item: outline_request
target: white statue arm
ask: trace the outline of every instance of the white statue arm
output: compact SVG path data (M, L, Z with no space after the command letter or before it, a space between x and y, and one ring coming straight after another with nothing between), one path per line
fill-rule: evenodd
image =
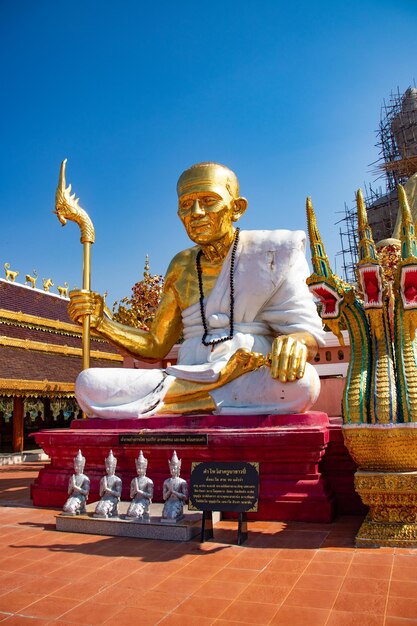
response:
M145 493L145 497L150 500L153 498L154 490L154 486L152 481L150 480L147 485L147 492Z
M136 477L131 481L130 492L130 497L132 500L135 496L139 496L140 498L144 498L150 501L153 497L154 488L153 483L149 478L146 483L144 489L139 489L139 481Z
M116 480L112 487L109 487L107 480L106 481L106 486L105 491L115 497L120 498L121 496L122 486L122 482L119 478L119 480Z
M86 496L89 494L90 486L90 481L86 476L83 481L81 486L79 487L75 485L75 487L82 495Z
M137 478L135 478L131 481L130 492L130 497L131 499L135 497L139 492L137 481Z
M177 491L172 488L172 484L170 490L171 494L175 496L180 500L185 501L188 497L188 487L186 481L181 482L181 491Z
M70 495L74 492L75 488L75 480L74 475L75 474L71 475L68 485L68 495Z
M72 474L70 481L69 480L68 494L70 495L75 492L80 493L85 496L89 495L90 486L90 482L88 478L89 477L85 477L84 476L81 487L76 484L76 476Z
M188 497L188 487L186 482L185 480L182 484L181 482L181 491L179 492L175 492L175 493L179 499L185 501Z
M163 497L164 501L168 499L172 494L172 484L169 478L168 480L164 482L163 487Z
M107 483L107 479L105 475L100 481L100 489L99 491L100 497L103 497L107 491L108 490Z

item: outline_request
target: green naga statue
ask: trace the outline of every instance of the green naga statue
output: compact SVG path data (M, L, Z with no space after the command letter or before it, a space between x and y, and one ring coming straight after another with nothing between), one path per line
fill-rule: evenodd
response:
M356 546L417 546L417 342L415 337L417 325L417 244L415 228L404 188L400 185L398 191L400 206L400 240L386 240L375 245L369 225L361 191L357 192L358 230L358 260L356 268L357 281L355 285L344 282L332 272L318 229L310 198L307 199L307 215L314 272L307 280L310 289L321 304L321 317L342 343L341 325L348 329L351 348L351 356L342 403L343 432L345 443L358 467L355 477L355 487L363 502L369 506L369 512L356 537Z
M357 191L358 231L358 260L356 268L357 284L348 284L332 272L317 225L316 218L310 198L307 199L307 216L314 272L307 280L310 289L321 305L321 317L343 346L342 326L348 330L351 348L351 356L342 403L343 430L346 444L361 469L376 470L417 471L417 396L417 347L415 339L417 324L417 243L414 225L404 189L399 185L401 220L401 257L390 281L387 277L386 271L372 236L361 191Z
M363 303L356 295L354 287L343 281L332 272L318 229L316 219L312 205L311 198L307 198L307 217L313 267L314 272L307 281L311 291L321 304L320 314L324 322L337 337L341 345L345 345L341 329L343 325L348 329L351 348L351 356L342 403L342 411L344 424L356 423L360 424L367 423L369 411L369 384L371 368L370 332L367 322Z
M397 276L394 286L395 307L394 312L394 342L396 358L397 384L399 407L398 421L408 425L417 422L417 361L415 336L417 325L417 245L415 229L404 188L399 185L399 194L402 220L401 227L401 259L398 265Z

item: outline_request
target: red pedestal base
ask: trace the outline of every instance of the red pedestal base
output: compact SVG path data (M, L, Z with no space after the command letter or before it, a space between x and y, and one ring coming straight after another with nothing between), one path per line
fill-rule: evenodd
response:
M117 473L123 480L123 500L129 500L130 480L135 476L135 461L141 448L149 460L148 473L155 483L155 502L162 501L162 483L169 475L168 461L175 447L182 462L181 475L188 480L192 461L248 461L260 463L260 495L258 512L249 515L250 519L331 522L335 507L335 497L319 470L319 464L329 440L329 421L326 413L310 412L303 414L289 415L217 416L209 415L187 416L160 416L135 420L79 420L72 422L70 429L41 431L35 435L36 441L51 458L51 463L43 468L32 486L33 504L40 506L62 506L67 497L68 480L73 471L73 459L79 448L86 458L85 472L91 479L90 501L98 498L99 481L104 472L104 460L111 448L118 460ZM132 433L173 434L207 434L207 445L152 445L120 442L120 436Z

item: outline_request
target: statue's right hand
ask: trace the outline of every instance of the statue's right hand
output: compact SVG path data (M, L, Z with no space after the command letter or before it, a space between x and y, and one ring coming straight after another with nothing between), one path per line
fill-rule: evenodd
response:
M68 312L71 319L74 322L81 325L85 316L90 314L90 322L91 328L97 328L102 320L103 319L104 303L103 297L99 293L83 290L69 292L70 302L68 306Z

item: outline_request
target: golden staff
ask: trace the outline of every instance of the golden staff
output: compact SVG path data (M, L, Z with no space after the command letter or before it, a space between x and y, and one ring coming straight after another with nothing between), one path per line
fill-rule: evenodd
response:
M83 291L90 291L91 287L91 245L95 240L95 233L93 224L86 211L79 206L79 199L75 197L75 193L71 195L71 183L66 189L65 167L66 169L67 158L61 164L60 174L58 184L56 191L56 199L55 203L56 209L54 212L63 226L66 225L67 220L74 221L79 225L81 233L80 241L83 245ZM90 316L86 315L83 319L82 334L82 368L87 369L90 365Z

